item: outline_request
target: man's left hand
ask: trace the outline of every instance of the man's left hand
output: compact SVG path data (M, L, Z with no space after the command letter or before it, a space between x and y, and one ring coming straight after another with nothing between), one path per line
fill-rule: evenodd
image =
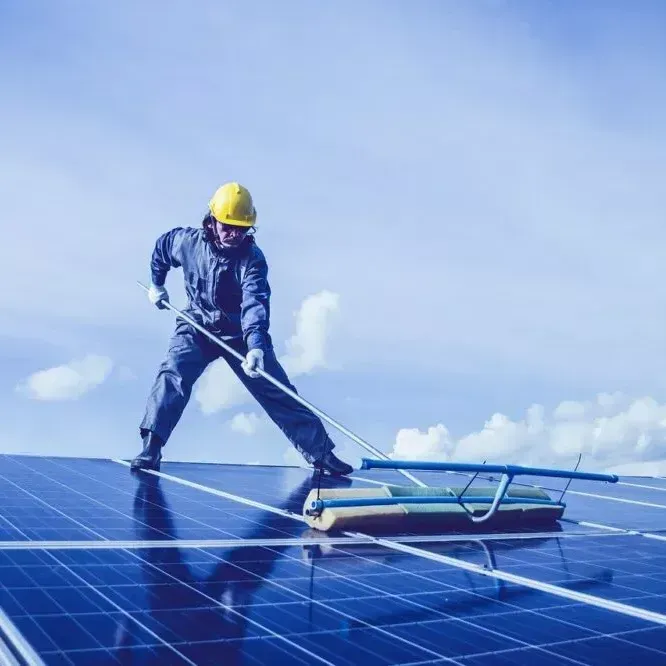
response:
M264 368L264 354L262 350L258 349L252 349L247 354L245 360L242 364L242 367L246 375L252 378L257 378L261 376L256 370L257 368L263 370Z

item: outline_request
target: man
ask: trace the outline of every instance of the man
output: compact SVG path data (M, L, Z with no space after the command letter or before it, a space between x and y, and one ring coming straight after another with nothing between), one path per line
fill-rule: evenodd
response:
M213 196L201 228L176 227L160 236L156 242L151 259L151 283L148 295L153 304L163 309L169 297L164 283L170 268L182 267L189 306L183 311L245 357L243 363L179 317L166 356L160 366L150 394L140 429L144 449L131 463L132 469L160 469L162 449L179 420L190 398L193 385L212 361L220 357L224 359L268 415L309 463L334 476L345 475L353 471L351 466L338 459L332 452L334 445L317 416L256 372L260 368L296 393L294 387L276 358L269 330L271 290L267 278L268 267L265 257L253 238L257 214L250 192L239 183L231 182L220 187Z

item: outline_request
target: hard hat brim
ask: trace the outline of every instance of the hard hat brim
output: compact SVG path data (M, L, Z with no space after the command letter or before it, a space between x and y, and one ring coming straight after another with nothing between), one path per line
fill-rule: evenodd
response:
M256 220L254 221L241 220L228 218L229 219L219 219L214 213L211 208L211 217L219 223L224 224L228 224L233 226L246 227L251 227L255 226Z

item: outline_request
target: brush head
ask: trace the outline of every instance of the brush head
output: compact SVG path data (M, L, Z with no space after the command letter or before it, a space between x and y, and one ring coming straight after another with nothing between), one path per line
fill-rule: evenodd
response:
M468 515L481 516L488 511L489 503L474 503L473 497L491 496L495 495L495 488L476 487L467 490L460 503L405 503L336 507L325 507L319 511L313 511L313 504L318 499L362 499L366 501L376 498L380 501L386 498L399 497L459 497L465 488L398 486L379 486L371 488L312 489L303 503L303 516L309 527L321 531L376 531L423 530L462 528L472 525ZM538 488L508 488L505 497L543 500L545 504L529 503L500 504L495 514L483 525L487 528L502 526L551 523L562 517L565 505L547 503L552 501L546 492Z

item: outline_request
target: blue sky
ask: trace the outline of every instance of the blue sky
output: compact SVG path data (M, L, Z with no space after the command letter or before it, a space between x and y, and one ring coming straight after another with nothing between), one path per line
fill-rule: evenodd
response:
M1 451L45 454L129 457L138 450L137 425L173 325L172 315L152 308L134 281L148 279L148 260L156 236L175 225L198 225L210 195L220 183L236 178L251 188L259 214L257 240L268 256L273 294L272 331L280 356L294 334L316 359L294 382L305 396L386 452L467 459L485 457L567 464L578 446L590 467L666 458L663 264L664 220L666 11L658 2L339 2L332 4L301 2L95 3L34 1L0 3L0 214L5 250L0 270ZM218 367L199 388L211 409L194 397L166 452L166 458L281 463L288 445L278 430L263 421L243 433L238 414L260 413L252 403L224 404L227 376ZM89 356L109 358L111 374L74 399L40 400L20 387L35 373ZM167 282L175 304L183 305L178 271ZM366 452L332 431L345 453L356 458ZM295 315L310 296L315 299L300 330ZM528 409L542 404L543 419Z

